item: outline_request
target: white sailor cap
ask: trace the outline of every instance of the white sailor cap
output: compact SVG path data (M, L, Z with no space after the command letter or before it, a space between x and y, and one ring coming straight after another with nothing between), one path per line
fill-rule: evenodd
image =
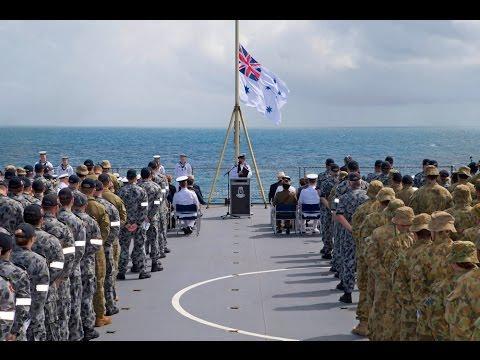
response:
M39 155L45 155L48 153L45 151L41 151L40 150Z
M180 182L188 180L188 176L181 176L175 179L177 180L175 181Z
M316 174L307 174L307 179L318 179L318 175Z
M182 157L186 157L188 156L184 153L182 153L178 156Z
M158 159L162 156L158 155L154 155L153 157L154 159Z
M139 174L137 174L137 179L138 181L141 177L141 175Z
M69 159L69 156L67 155L62 155L62 159Z
M58 179L66 178L64 177L69 177L68 173L65 173L60 175L59 174Z
M125 177L121 178L120 177L120 181L124 182L122 183L127 183L128 181L129 180Z

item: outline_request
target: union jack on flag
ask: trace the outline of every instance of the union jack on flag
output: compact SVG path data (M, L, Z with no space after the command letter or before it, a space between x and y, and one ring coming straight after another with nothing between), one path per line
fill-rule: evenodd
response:
M255 60L247 51L241 44L239 50L239 71L246 76L255 81L258 81L261 74L261 64L255 61Z
M278 125L281 121L281 115L280 110L287 101L287 96L289 90L285 83L267 68L256 61L241 44L238 53L239 87L239 92L240 98L245 105L250 107L254 107L266 117Z

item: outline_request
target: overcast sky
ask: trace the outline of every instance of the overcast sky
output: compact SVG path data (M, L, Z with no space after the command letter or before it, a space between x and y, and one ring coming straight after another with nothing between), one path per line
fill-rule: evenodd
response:
M0 125L171 126L226 127L232 110L234 98L234 21L0 21ZM240 21L240 41L254 57L285 81L290 90L288 102L282 110L283 120L281 127L447 125L475 126L480 119L480 22L462 21ZM250 127L276 127L253 109L247 108L245 114Z

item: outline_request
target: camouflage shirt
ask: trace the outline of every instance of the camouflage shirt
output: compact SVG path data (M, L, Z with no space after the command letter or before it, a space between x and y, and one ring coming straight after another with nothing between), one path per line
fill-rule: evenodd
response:
M40 175L35 175L32 181L39 179L42 181L45 187L45 191L44 193L45 195L49 193L54 192L54 188L53 183L45 178L44 176Z
M126 222L127 220L127 215L126 211L125 206L123 202L119 196L113 193L109 190L108 189L104 189L104 191L102 195L102 197L114 205L119 213L120 222L122 227Z
M80 275L80 262L85 252L86 240L86 231L82 221L71 211L61 207L57 216L58 220L67 226L68 226L73 236L75 249L75 255L73 267L73 275Z
M110 231L107 240L105 244L108 246L112 246L116 238L118 238L120 230L120 216L118 211L116 207L111 203L102 197L96 197L95 200L104 206L107 212L110 222Z
M431 214L435 211L441 211L447 209L453 205L453 201L452 196L448 190L441 186L435 183L436 184L426 184L413 193L408 206L412 207L415 214L426 213Z
M6 335L10 332L10 328L13 323L14 316L15 310L15 296L12 285L6 278L0 277L0 312L3 314L0 318L0 341L4 341Z
M86 211L86 213L94 219L98 224L100 228L101 233L101 237L104 242L107 241L110 230L110 220L107 212L104 206L98 202L96 200L93 196L87 196L88 200Z
M6 229L13 235L15 231L20 224L23 223L23 209L20 203L6 196L0 195L0 226Z
M372 213L377 211L379 206L379 202L374 199L369 199L358 207L355 212L352 218L352 235L357 241L361 235L361 226L368 215Z
M389 179L389 174L382 173L380 174L379 174L376 180L378 180L382 182L384 186L389 186L389 182L390 178Z
M416 309L421 305L428 293L433 280L431 273L431 264L430 260L432 241L429 239L417 239L414 244L409 250L406 257L406 270L410 278L409 284L412 301Z
M345 180L340 183L339 184L336 190L336 196L339 197L343 195L352 190L350 186L349 185L349 181ZM358 190L368 190L369 183L363 180L360 180L360 189Z
M380 173L375 173L375 172L373 173L369 173L364 179L365 181L369 183L373 181L374 180L379 180L379 177Z
M63 273L64 263L64 256L62 247L59 239L52 235L38 228L35 229L36 240L32 246L32 251L36 252L45 258L49 267L49 275L50 285L61 277Z
M414 176L414 178L413 183L415 187L419 188L423 186L425 184L426 180L426 178L424 173L423 171L418 173Z
M62 276L65 279L69 278L73 271L75 263L75 241L72 233L69 227L57 219L55 216L48 212L45 212L43 225L42 229L48 233L54 236L59 240L62 247L62 251L64 255L64 266Z
M480 315L480 267L470 271L459 279L453 291L447 296L445 310L445 319L449 325L450 333L450 340L470 340L475 329L475 321Z
M338 205L336 211L336 215L343 215L348 222L351 223L353 215L358 207L369 199L367 195L365 190L361 189L354 189L347 192L340 196Z
M442 237L434 239L431 248L430 258L431 266L431 274L433 282L437 282L445 279L450 276L453 270L452 270L447 261L447 258L451 250L453 242L449 237Z
M130 224L135 224L139 225L147 219L148 213L148 198L146 193L144 189L139 186L135 184L127 184L118 190L118 195L123 201L127 211L127 222Z
M396 198L400 199L406 204L408 204L412 195L415 191L415 189L411 186L403 186L403 188L397 192L396 193Z
M101 237L101 233L100 228L97 222L90 216L87 213L76 210L73 210L74 214L81 220L85 229L85 237L86 239L85 252L84 256L82 260L87 257L93 255L102 247L103 241Z
M23 194L14 194L12 193L8 196L12 199L20 203L23 209L25 209L26 206L30 205L30 203L25 197Z
M49 272L46 259L42 256L26 248L16 246L13 251L11 260L16 265L25 269L28 275L32 300L30 308L30 316L31 322L30 326L36 329L40 328L44 330L45 315L44 308L47 298L50 280L49 276Z
M40 200L33 196L29 194L24 193L23 195L26 200L31 204L33 204L41 206L41 200Z
M153 181L143 181L139 186L144 189L147 194L148 202L148 217L150 221L157 220L159 215L161 200L161 187Z
M461 238L465 230L469 228L474 226L476 222L476 218L471 212L472 207L468 205L464 205L462 206L455 206L445 210L445 211L453 216L455 220L454 225L458 233L452 233L450 234L453 240L457 240Z
M32 301L31 296L29 279L26 270L16 266L11 262L0 258L0 276L10 281L15 291L15 317L10 332L14 334L20 333L23 327L23 333L25 333L28 325L29 313L31 302Z

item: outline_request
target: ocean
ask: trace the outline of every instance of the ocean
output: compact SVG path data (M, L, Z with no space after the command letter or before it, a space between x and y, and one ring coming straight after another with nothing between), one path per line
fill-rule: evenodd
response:
M472 155L474 161L480 160L480 128L411 128L407 127L361 128L334 128L296 129L279 127L272 129L248 129L266 195L270 184L275 181L275 172L282 170L292 177L295 187L303 173L323 171L325 158L330 157L342 166L344 156L350 155L361 164L362 175L372 171L374 161L390 154L394 159L394 166L404 174L414 174L421 170L421 161L425 158L436 159L442 168L448 169L468 164ZM107 158L122 176L128 168L140 168L147 165L154 154L160 154L162 163L170 174L178 158L178 153L186 153L194 170L196 181L207 199L223 142L226 129L141 128L3 127L0 131L0 165L14 164L18 166L36 163L39 151L46 150L50 161L56 166L60 163L62 154L68 154L72 167L81 164L86 159L92 159L95 163ZM226 177L220 176L213 198L214 202L221 203L226 195ZM233 163L233 140L231 135L222 168L224 173ZM247 162L252 165L250 154L242 131L241 136L241 152L247 153ZM255 179L253 179L252 199L260 200Z

